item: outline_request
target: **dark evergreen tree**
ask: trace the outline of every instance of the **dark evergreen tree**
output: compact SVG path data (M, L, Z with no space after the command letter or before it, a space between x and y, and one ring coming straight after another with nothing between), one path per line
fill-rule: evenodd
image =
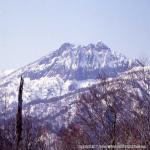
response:
M22 77L21 77L19 89L18 98L18 105L16 117L16 150L19 150L19 145L21 140L22 128L22 104L23 100L22 97L23 91L23 87L24 81Z

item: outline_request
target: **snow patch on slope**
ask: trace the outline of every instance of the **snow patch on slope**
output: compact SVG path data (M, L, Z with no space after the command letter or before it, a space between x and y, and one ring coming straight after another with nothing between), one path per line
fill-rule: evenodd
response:
M0 70L0 78L2 78L10 74L15 70L13 69L9 69L11 70Z

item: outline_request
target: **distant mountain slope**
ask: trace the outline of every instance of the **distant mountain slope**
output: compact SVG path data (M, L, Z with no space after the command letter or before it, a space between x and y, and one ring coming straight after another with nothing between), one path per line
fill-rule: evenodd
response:
M9 70L0 70L0 79L3 78L8 75L14 71L15 70L11 69Z

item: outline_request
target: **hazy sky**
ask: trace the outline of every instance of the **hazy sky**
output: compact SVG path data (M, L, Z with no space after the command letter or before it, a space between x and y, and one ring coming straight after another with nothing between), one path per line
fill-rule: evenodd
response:
M6 69L17 68L23 66L56 49L64 42L70 42L76 44L80 44L95 43L102 40L107 45L114 50L118 51L130 57L138 57L145 56L150 57L150 0L0 0L0 69Z

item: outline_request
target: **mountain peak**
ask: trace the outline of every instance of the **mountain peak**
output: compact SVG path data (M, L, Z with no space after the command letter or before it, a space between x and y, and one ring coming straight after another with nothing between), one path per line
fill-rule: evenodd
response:
M106 45L106 44L101 41L99 42L97 42L96 46L98 49L109 50L111 49Z
M98 50L110 50L110 48L102 41L97 42L96 44L90 43L91 44L80 46L82 45L77 46L78 49L84 48L89 49L96 50L100 51ZM63 50L71 49L75 47L75 45L71 43L67 42L67 43L62 44L59 49L60 51Z
M67 43L62 44L59 49L63 49L64 50L65 49L72 48L74 45L70 43L67 42Z

